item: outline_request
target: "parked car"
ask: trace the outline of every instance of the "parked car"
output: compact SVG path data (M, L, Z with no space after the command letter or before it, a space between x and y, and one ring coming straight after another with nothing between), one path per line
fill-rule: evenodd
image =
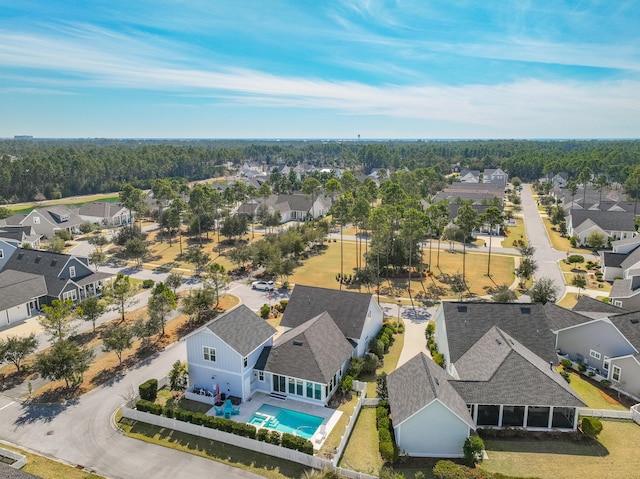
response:
M273 291L275 288L274 283L273 281L269 281L259 280L261 281L256 281L252 282L252 289L262 290L269 291Z

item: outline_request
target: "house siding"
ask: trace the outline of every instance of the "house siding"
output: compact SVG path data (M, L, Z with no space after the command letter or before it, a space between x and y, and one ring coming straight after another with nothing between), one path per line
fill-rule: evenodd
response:
M372 296L363 328L361 338L359 338L357 347L356 349L357 355L362 357L367 351L368 344L376 335L382 326L384 313Z
M615 357L630 354L634 354L635 350L614 326L605 320L595 322L586 324L558 332L557 347L564 354L569 354L571 359L575 359L577 354L582 355L587 362L587 365L603 370L604 357ZM597 351L601 355L599 360L589 355L591 350Z
M187 358L189 366L189 381L192 386L197 385L214 389L216 384L220 384L220 391L228 395L242 397L244 376L242 357L213 333L207 330L202 330L187 339ZM204 345L216 349L216 362L205 361L203 355Z
M636 398L640 398L640 365L634 357L626 356L628 357L610 360L609 379L612 383L612 386L632 395ZM617 366L621 369L620 376L620 381L614 381L612 378L613 366Z
M437 310L434 316L435 325L435 341L438 348L438 352L443 355L445 362L447 372L457 378L458 376L454 369L450 359L449 343L447 335L446 324L443 309L441 305Z
M0 241L0 249L2 252L0 259L0 272L6 263L15 251L17 249L15 245L8 243L4 241Z
M7 325L26 319L30 316L30 309L28 303L18 305L7 309L0 312L0 326Z
M613 304L614 301L620 301L621 303L620 307L621 307L629 311L640 311L640 292L631 297L625 298L610 298Z
M435 400L420 411L406 420L394 429L397 445L410 456L421 457L463 457L462 449L465 441L469 435L470 430L469 426L453 413L439 401Z
M64 267L60 273L59 276L63 278L70 278L68 279L81 278L89 275L93 273L85 264L74 258L71 258ZM75 267L75 276L72 278L70 275L70 267Z

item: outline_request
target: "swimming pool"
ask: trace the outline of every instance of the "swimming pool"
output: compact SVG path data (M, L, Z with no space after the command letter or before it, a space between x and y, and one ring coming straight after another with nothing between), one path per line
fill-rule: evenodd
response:
M270 429L285 433L297 435L309 440L323 421L323 418L278 407L264 404L250 417L247 423L258 427Z

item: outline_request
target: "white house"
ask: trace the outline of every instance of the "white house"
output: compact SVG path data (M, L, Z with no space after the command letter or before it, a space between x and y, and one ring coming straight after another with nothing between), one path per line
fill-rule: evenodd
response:
M575 209L571 209L567 218L567 229L569 236L574 236L578 238L578 243L582 245L588 243L588 239L591 234L595 232L601 233L608 239L612 241L629 238L633 236L635 232L634 216L632 212L622 211L583 210Z
M213 395L204 397L192 393L193 389L217 391L246 402L257 390L281 398L287 398L319 405L326 405L337 389L352 356L362 356L367 350L367 343L376 335L382 324L382 311L369 294L330 290L296 285L281 321L282 335L275 339L276 330L245 306L240 306L220 316L186 337L191 387L188 398L210 402L215 402Z
M82 205L79 209L79 215L82 220L95 224L107 226L118 226L131 223L130 211L119 203L99 202L92 202Z

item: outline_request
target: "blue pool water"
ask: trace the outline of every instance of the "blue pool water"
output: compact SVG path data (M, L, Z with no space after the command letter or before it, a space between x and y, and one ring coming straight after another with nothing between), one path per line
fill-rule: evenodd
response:
M285 433L297 435L309 440L323 421L323 418L278 407L264 404L250 417L247 423L258 427L270 429Z

